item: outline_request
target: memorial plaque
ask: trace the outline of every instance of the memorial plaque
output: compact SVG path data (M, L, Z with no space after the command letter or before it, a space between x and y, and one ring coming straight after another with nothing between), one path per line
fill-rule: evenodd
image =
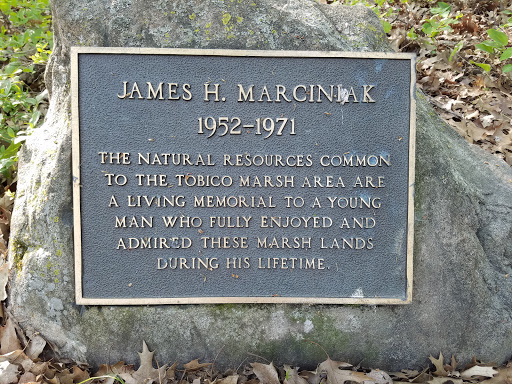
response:
M73 165L76 296L77 303L89 305L211 303L301 303L404 304L412 301L413 202L415 123L415 64L414 55L389 53L306 52L112 48L79 48L72 48Z

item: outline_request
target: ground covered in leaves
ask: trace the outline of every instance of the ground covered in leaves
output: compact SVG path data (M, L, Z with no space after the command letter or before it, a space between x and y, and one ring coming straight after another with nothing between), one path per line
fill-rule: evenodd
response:
M417 86L426 94L441 116L456 130L471 143L479 146L512 164L512 2L492 0L464 0L444 2L422 1L377 1L374 9L382 17L384 28L389 22L389 39L393 49L399 52L415 52L417 56Z

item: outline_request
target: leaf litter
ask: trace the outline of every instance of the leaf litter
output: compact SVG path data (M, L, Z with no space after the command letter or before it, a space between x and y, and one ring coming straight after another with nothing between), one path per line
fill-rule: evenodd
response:
M512 13L512 1L476 0L462 0L447 2L419 1L386 1L382 4L383 10L389 10L387 20L392 25L388 36L393 49L398 52L414 52L417 56L417 87L425 93L441 117L469 142L481 147L512 165L512 73L505 71L511 60L501 60L498 49L490 49L491 53L478 48L492 36L506 44L503 49L512 54L512 31L510 17ZM444 16L436 19L439 25L432 21L444 6ZM439 30L432 31L424 26L434 24ZM440 26L443 21L451 23L443 30ZM434 8L437 3L438 9Z

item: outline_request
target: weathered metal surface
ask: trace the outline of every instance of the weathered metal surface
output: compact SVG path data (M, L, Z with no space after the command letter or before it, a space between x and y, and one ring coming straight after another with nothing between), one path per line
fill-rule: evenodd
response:
M73 55L74 193L77 302L85 304L128 304L260 302L363 303L396 304L411 302L412 270L414 153L414 58L410 55L365 53L250 51L219 51L93 48L74 48Z

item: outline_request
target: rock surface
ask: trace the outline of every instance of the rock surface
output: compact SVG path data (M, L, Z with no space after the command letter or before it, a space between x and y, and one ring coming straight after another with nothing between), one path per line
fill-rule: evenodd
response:
M74 271L72 230L70 84L69 51L73 45L253 49L390 51L379 23L373 13L364 8L320 5L308 0L244 0L160 1L122 0L100 1L52 0L56 43L46 76L51 95L51 107L45 124L30 137L21 154L17 201L13 217L10 249L11 275L8 310L25 329L38 331L64 355L96 364L123 360L134 363L143 338L153 350L161 364L176 360L183 362L196 358L212 361L222 348L215 366L238 367L250 352L274 361L312 367L326 358L320 348L306 340L316 341L335 359L392 370L425 366L429 354L456 355L459 360L468 360L474 355L483 360L501 362L512 354L512 256L512 171L504 162L467 143L440 119L422 96L418 95L414 275L413 304L405 306L261 305L191 305L152 307L79 307L74 304Z

